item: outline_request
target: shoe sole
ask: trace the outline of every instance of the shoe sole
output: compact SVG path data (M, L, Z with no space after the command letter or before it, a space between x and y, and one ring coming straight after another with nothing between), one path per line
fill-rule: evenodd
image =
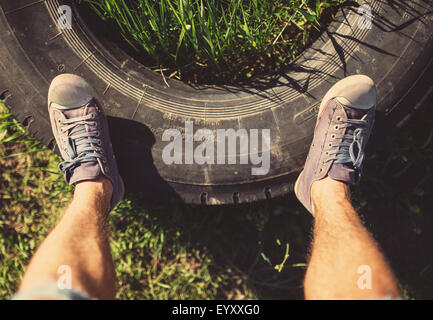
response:
M120 174L120 172L119 172L118 173L119 180L121 184L121 195L122 193L121 199L119 202L124 198L125 189L123 179ZM108 129L108 119L102 104L98 98L98 97L95 96L94 98L101 107L103 115L104 116L107 127ZM110 138L110 143L112 149L111 139L111 135ZM116 164L118 166L117 161L115 158ZM113 152L114 157L115 157L114 152L114 150L112 150ZM119 170L119 168L118 168L118 172ZM117 206L118 202L116 205ZM113 208L114 210L114 207ZM110 211L111 213L111 210Z

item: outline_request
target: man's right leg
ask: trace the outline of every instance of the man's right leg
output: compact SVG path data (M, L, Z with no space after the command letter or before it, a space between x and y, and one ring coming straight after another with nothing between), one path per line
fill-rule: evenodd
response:
M299 176L295 186L295 192L298 199L315 218L313 247L310 261L305 280L305 294L307 299L348 299L398 297L399 293L396 282L389 267L374 241L363 226L349 199L349 184L357 184L361 177L365 148L371 133L375 119L376 89L372 80L365 75L353 75L338 81L326 94L320 106L313 139L303 172Z
M306 299L359 299L396 298L400 296L396 281L390 268L374 240L364 227L350 201L349 185L327 178L313 183L311 194L315 218L314 225L314 234L311 257L309 263L304 284ZM371 284L368 279L371 274Z

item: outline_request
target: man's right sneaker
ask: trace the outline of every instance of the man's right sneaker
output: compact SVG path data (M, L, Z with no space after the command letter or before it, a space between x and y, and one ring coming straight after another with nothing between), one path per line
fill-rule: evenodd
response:
M362 75L353 75L338 81L326 94L321 103L314 133L314 137L305 164L304 169L300 174L295 185L295 193L300 202L305 206L310 213L314 215L311 200L311 187L313 182L323 179L328 176L335 180L350 184L356 184L360 179L362 171L362 164L364 157L364 151L372 130L375 118L376 90L374 83L369 77Z

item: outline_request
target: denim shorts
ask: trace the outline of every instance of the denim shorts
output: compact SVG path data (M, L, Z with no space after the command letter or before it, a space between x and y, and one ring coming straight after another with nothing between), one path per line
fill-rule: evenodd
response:
M91 298L86 294L75 289L61 289L56 281L52 281L39 284L29 289L19 292L12 297L12 300L91 300Z

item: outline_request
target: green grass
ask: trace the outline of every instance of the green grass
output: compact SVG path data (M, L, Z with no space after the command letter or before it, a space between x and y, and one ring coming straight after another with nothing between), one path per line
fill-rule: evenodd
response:
M266 296L280 295L282 291L298 292L302 275L303 257L291 254L290 259L287 250L290 234L283 231L269 243L265 235L265 225L270 213L266 211L267 206L259 205L236 210L237 215L220 208L210 208L205 212L200 208L179 205L174 207L146 201L141 194L128 194L110 216L111 236L110 243L117 272L119 299L254 299L262 296L261 290L269 291ZM73 189L65 183L57 168L60 158L30 136L25 128L15 120L6 108L0 102L0 291L0 299L9 298L15 292L25 268L36 248L53 227L70 201ZM305 234L298 230L294 235L297 243L305 243ZM281 215L281 208L277 208L276 215ZM232 243L239 243L234 249ZM291 218L285 222L289 226Z
M310 238L312 219L292 195L269 202L226 208L206 208L181 205L171 206L147 200L141 194L129 193L110 216L111 235L110 241L117 274L119 299L241 299L302 298L302 283ZM433 108L425 107L407 125L368 157L365 162L365 173L360 185L352 191L355 205L367 226L379 242L396 273L406 298L433 299L433 270L431 248L433 241L433 160ZM34 140L0 103L0 241L0 299L9 298L15 291L27 264L36 248L54 225L71 198L71 187L65 184L57 169L60 158Z
M36 140L30 137L21 124L16 121L0 102L0 210L1 214L0 223L0 298L6 298L15 290L17 282L21 275L33 251L54 224L60 213L59 209L64 207L71 197L71 188L64 184L56 166L60 158L44 147Z
M275 71L292 60L307 45L311 32L320 30L320 22L325 9L342 4L345 0L310 1L304 0L163 0L156 1L143 0L82 0L91 6L103 20L114 21L122 37L133 47L151 57L157 69L163 69L171 77L186 78L195 82L205 68L212 76L202 80L214 81L218 78L227 82L244 80L254 76Z

